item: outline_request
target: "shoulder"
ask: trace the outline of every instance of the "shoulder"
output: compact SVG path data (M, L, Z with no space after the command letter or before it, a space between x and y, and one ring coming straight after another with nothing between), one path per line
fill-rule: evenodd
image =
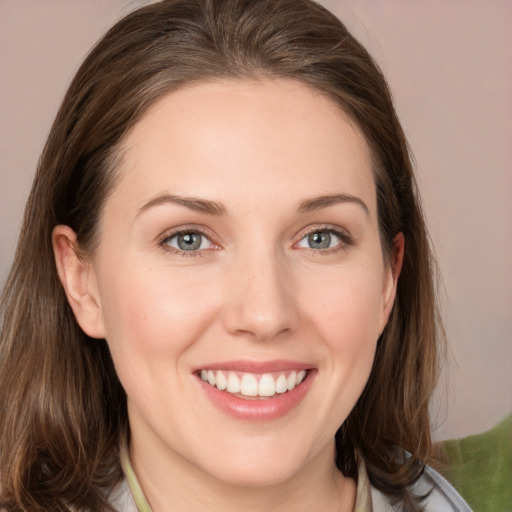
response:
M417 495L428 495L421 503L424 512L471 512L471 509L464 500L448 481L431 467L426 466L422 475L414 485L412 490ZM396 509L390 503L387 497L379 491L372 487L371 492L373 507L373 512L391 512Z

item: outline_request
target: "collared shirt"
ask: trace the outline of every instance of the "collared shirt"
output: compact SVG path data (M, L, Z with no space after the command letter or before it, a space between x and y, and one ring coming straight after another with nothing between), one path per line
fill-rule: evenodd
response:
M440 475L427 465L423 474L414 486L414 491L421 494L430 493L427 499L422 503L425 512L471 512L470 508L450 484ZM126 449L121 449L121 463L125 477L123 481L114 489L110 496L111 503L120 512L152 512L150 505L145 497L132 466ZM358 480L354 512L392 512L398 509L393 506L385 495L374 488L370 484L366 468L362 460L358 460Z

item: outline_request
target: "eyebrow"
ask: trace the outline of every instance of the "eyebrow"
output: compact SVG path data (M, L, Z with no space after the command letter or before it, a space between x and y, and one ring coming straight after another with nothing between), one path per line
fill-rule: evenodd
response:
M198 212L216 216L222 216L226 211L224 206L218 202L191 197L187 197L168 194L162 194L153 198L143 205L138 211L137 216L149 209L156 206L164 204L174 204L182 206Z
M367 215L369 215L369 209L362 199L349 194L334 194L332 195L327 195L319 196L307 199L299 204L298 211L302 213L306 213L316 211L340 203L353 203L361 206Z
M185 207L198 212L216 216L220 216L226 213L225 207L220 203L214 201L190 197L179 196L170 194L162 194L153 198L143 205L138 211L137 216L149 209L156 206L169 203ZM324 195L306 199L299 204L298 210L301 214L315 211L341 203L354 203L360 205L368 216L369 210L366 204L358 197L348 194L333 194L331 195Z

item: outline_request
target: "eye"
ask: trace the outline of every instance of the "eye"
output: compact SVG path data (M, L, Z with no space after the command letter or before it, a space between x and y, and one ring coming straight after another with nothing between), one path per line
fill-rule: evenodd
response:
M329 229L318 229L307 234L297 243L297 247L313 249L314 250L324 250L328 249L341 248L350 244L350 240L348 236L333 229Z
M161 243L163 246L167 246L180 251L193 252L201 250L213 248L214 246L210 239L204 234L198 231L189 230L179 232L165 238Z

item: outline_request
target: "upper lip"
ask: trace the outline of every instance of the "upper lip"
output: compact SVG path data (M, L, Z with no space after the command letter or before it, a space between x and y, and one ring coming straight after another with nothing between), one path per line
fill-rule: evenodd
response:
M290 360L269 360L265 361L243 360L232 360L230 361L226 361L210 363L206 363L202 366L197 367L192 371L196 372L202 370L220 370L235 371L245 373L267 373L292 370L307 370L313 368L312 364Z

